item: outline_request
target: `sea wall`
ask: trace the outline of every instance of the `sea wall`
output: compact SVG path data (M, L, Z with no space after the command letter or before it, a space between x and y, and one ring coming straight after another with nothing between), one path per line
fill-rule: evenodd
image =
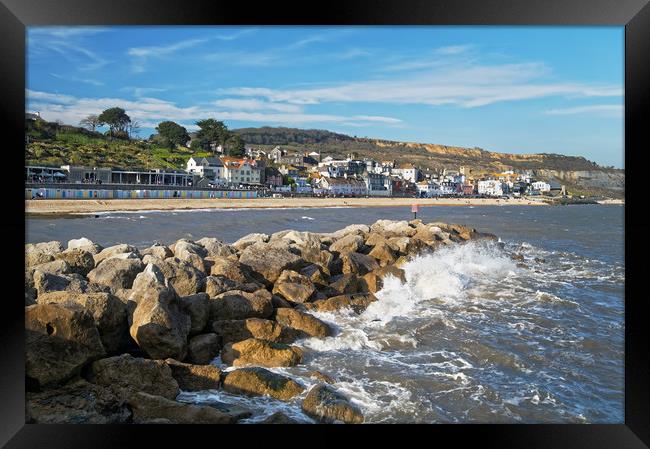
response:
M319 381L308 390L300 378L279 374L267 368L301 365L304 353L294 342L304 338L336 337L335 329L311 313L348 309L357 315L377 299L375 295L389 277L406 280L402 266L413 257L477 239L497 238L457 224L380 220L370 225L352 225L333 233L316 233L288 230L270 234L252 233L231 244L207 237L194 241L182 239L172 244L138 248L126 243L104 248L87 239L70 240L66 246L56 241L25 245L25 295L27 423L233 423L252 415L249 410L183 403L176 400L181 391L223 390L234 395L269 396L281 401L299 401L304 414L317 422L364 423L363 412L336 388L336 381L326 373L312 372L308 375ZM291 417L275 414L267 422L280 423L296 422ZM217 356L230 370L212 364Z
M25 199L39 198L50 199L91 199L95 198L102 199L165 199L169 198L200 199L220 198L243 199L257 198L257 191L248 191L234 190L230 191L220 190L158 190L138 189L126 190L92 189L68 189L46 188L27 188L25 191Z

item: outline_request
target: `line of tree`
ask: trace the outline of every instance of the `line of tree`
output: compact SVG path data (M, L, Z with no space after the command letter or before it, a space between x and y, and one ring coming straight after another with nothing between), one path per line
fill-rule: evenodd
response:
M102 111L99 115L93 114L87 116L80 121L80 125L94 132L99 128L105 126L109 126L108 134L110 141L114 138L131 139L140 129L140 123L131 119L123 108L113 107Z

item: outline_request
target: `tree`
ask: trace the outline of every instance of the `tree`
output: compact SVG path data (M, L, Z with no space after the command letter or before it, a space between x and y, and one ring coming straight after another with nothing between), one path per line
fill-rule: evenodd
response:
M244 141L236 134L230 132L230 135L227 139L224 144L224 153L230 156L237 157L244 157L245 153Z
M169 146L169 148L174 148L179 145L185 145L190 139L186 129L175 122L169 121L160 122L156 129L156 130L163 140L165 146Z
M109 126L109 134L111 139L118 133L121 135L127 135L128 126L131 122L130 117L126 113L124 109L118 107L114 107L105 110L99 115L98 119L103 123Z
M202 149L206 150L219 145L223 145L228 138L230 134L226 126L223 122L212 119L205 119L196 122L196 125L200 128L195 139L201 144Z
M86 117L79 122L80 125L84 127L89 129L94 132L97 130L95 129L104 125L104 124L99 118L99 116L92 114Z
M133 138L134 135L138 135L138 134L141 129L140 121L134 120L128 126L127 125L129 138Z

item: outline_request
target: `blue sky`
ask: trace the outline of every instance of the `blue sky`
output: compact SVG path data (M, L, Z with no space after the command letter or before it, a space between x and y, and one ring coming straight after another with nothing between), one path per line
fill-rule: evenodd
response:
M555 153L584 156L602 165L623 167L624 151L624 27L451 27L429 26L387 27L197 27L117 27L29 27L27 33L27 111L39 111L44 118L77 125L81 118L114 106L122 107L142 125L141 137L148 137L160 121L173 120L195 131L195 120L212 117L224 121L230 128L272 126L325 129L357 136L483 148L492 151L520 153Z

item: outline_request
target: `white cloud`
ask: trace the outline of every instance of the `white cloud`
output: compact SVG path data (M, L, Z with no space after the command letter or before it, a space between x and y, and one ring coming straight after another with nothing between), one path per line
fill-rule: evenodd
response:
M84 46L84 38L96 34L110 31L110 29L98 27L73 27L69 28L51 27L39 27L37 28L29 28L27 38L28 51L32 57L36 57L49 54L55 52L61 55L69 61L75 64L77 68L83 71L92 71L103 67L111 62Z
M454 45L436 48L436 53L444 55L455 55L459 54L464 53L472 49L475 46L468 44L462 45Z
M204 38L202 39L190 39L181 41L171 44L160 46L136 47L132 47L127 50L128 55L141 58L144 57L162 57L176 52L180 50L196 46L209 40Z
M565 108L561 108L546 110L545 113L551 115L583 115L583 114L622 118L624 111L624 106L621 104L617 105L607 104L600 104L598 105L593 105Z
M302 108L298 105L283 103L274 103L256 99L237 99L229 98L215 101L214 104L219 107L230 109L251 110L270 110L282 112L300 112Z
M73 77L60 75L55 73L50 73L50 75L56 78L66 81L79 83L79 82L96 86L102 86L106 84L102 82L92 79Z

